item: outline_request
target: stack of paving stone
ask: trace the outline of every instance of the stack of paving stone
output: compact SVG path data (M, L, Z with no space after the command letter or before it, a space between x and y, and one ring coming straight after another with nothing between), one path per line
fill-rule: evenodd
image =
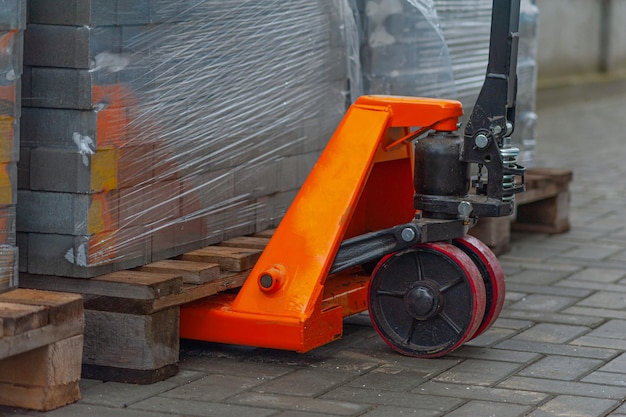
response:
M364 91L369 94L390 94L458 99L463 103L465 114L470 114L484 80L488 56L491 19L492 0L435 0L431 2L415 0L370 0L358 3L360 22L363 29L361 56ZM535 145L535 112L537 20L538 12L533 0L522 0L520 23L520 45L518 57L518 76L519 80L517 110L516 131L513 136L513 142L521 151L520 162L528 166L533 165Z
M18 250L16 244L16 234L15 227L16 215L17 175L17 162L19 155L19 120L21 111L20 94L22 67L23 31L26 26L26 0L0 0L0 292L16 287L17 281Z
M31 0L25 41L22 124L17 223L21 271L33 274L87 278L164 259L232 237L276 226L345 111L348 73L343 19L352 16L337 2L284 1L128 0Z

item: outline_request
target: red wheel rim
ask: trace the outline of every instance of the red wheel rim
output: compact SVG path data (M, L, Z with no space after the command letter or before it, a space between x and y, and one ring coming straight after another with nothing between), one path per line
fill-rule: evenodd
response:
M405 355L423 358L433 358L442 356L456 349L471 338L479 328L485 311L486 295L482 277L474 262L460 249L450 244L440 242L418 245L412 248L386 256L376 266L369 284L370 315L375 328L382 338L391 348Z
M486 305L485 314L481 324L473 337L477 337L491 327L498 317L503 307L505 296L505 276L500 264L495 254L480 240L470 235L453 240L453 244L463 250L472 260L476 265L482 276L486 292Z

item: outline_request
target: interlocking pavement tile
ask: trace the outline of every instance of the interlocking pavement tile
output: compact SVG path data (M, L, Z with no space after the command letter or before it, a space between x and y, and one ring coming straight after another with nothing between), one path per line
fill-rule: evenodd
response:
M443 383L430 381L421 385L412 392L436 396L449 397L465 399L484 400L484 401L510 403L526 405L536 405L546 400L549 396L548 394L523 390L484 387L480 386L459 384Z
M94 385L82 392L82 402L88 404L94 404L122 408L169 390L175 388L182 379L172 380L167 380L148 385L137 385L114 382L110 382ZM203 375L189 371L182 373L192 380ZM179 374L177 377L182 378Z
M626 293L617 293L611 292L601 291L593 294L581 301L576 304L577 306L596 307L603 308L616 309L621 310L626 309Z
M367 410L370 406L363 402L359 401L338 401L326 399L313 398L255 392L246 392L229 399L228 403L243 406L262 408L270 408L273 410L288 410L303 411L328 415L335 415L350 416L360 414Z
M76 403L51 411L44 413L32 414L48 417L82 417L87 416L110 417L171 417L172 415L168 413L163 413L159 411L149 411L137 410L126 408L122 409L118 408L111 408L104 406L92 405L80 403Z
M533 295L528 295L519 301L508 307L514 310L524 310L538 312L557 312L575 303L579 299L572 297L556 296L552 295L532 294Z
M568 314L541 312L537 312L522 310L516 310L506 309L501 313L501 317L513 319L527 320L537 322L547 322L555 324L574 325L582 325L590 327L594 327L605 321L598 317L590 317L580 314L574 314L575 312L574 307L570 307L563 310L562 313L568 313Z
M608 385L566 381L551 379L532 378L520 376L514 376L497 385L498 388L505 388L523 390L529 390L538 392L588 397L620 400L626 396L626 387L606 386Z
M577 326L546 323L540 323L512 338L515 340L524 340L536 342L557 343L565 343L583 334L587 333L590 329L584 326Z
M592 358L601 359L608 359L614 356L618 352L613 349L589 347L576 345L548 343L544 342L537 342L530 340L524 340L510 339L496 346L497 349L517 350L542 354Z
M410 369L403 367L399 367L392 364L388 364L380 367L372 371L349 382L347 386L380 390L403 391L409 390L414 387L424 382L430 376L430 372L418 368Z
M587 334L572 341L571 343L586 346L601 347L613 349L626 350L626 340L624 340L624 335L626 331L626 320L611 320L601 326L593 330Z
M578 416L598 417L605 416L607 412L617 406L620 402L612 400L592 398L568 395L559 395L534 411L530 416L535 417Z
M593 372L581 379L582 382L586 382L599 384L612 385L626 387L626 375L623 373L615 373L609 372L597 371Z
M300 396L315 397L339 385L344 383L350 379L354 378L354 374L343 372L317 368L318 369L300 369L267 382L257 388L258 391L295 396Z
M206 401L186 400L162 397L156 396L132 405L131 409L143 410L151 412L170 413L177 415L188 415L196 417L212 417L216 416L225 417L262 417L269 416L276 413L275 409L271 409L259 407L231 404L215 403Z
M559 257L578 260L576 261L598 261L606 259L615 254L622 251L623 247L618 245L598 244L592 245L584 245L575 249L564 252ZM613 223L613 229L615 226Z
M328 400L353 402L359 404L384 405L398 407L419 409L443 412L449 411L457 407L464 401L454 397L446 397L435 395L420 394L405 392L381 391L351 387L340 387L320 397Z
M465 345L450 353L450 356L472 359L479 359L489 361L498 361L524 364L532 362L539 358L541 355L531 352L488 348L484 348Z
M225 374L246 377L253 377L262 380L267 380L275 378L291 372L293 369L288 366L276 364L269 364L260 362L242 361L226 358L218 358L199 356L189 356L181 352L181 356L179 364L180 369L201 371L219 374Z
M615 373L626 374L626 353L624 353L613 359L604 365L600 370L601 371L610 372Z
M435 377L433 380L438 382L464 384L483 386L489 386L515 372L521 365L514 363L489 361L483 360L469 359Z
M586 268L574 273L567 278L568 281L586 281L606 283L614 283L618 281L623 278L626 274L624 270L619 269L597 268Z
M436 417L441 416L441 413L437 411L431 410L418 409L414 407L410 408L406 407L388 406L378 406L372 410L360 416L361 417L379 417L402 416L431 417ZM281 414L280 417L286 417Z
M173 389L160 395L167 397L173 398L215 402L219 402L239 393L263 383L263 381L256 378L243 377L239 376L215 374L210 374L200 379Z
M533 285L548 285L558 281L571 273L568 271L559 271L526 269L516 274L506 275L507 288L510 283Z
M445 415L449 417L486 416L511 417L525 416L530 409L530 406L525 406L513 404L495 403L484 401L472 401Z
M562 356L548 356L520 371L518 375L523 376L564 380L573 381L585 374L601 365L603 361L595 359L566 357Z
M474 338L461 347L462 350L465 346L482 347L487 347L504 340L510 337L516 333L514 330L499 328L492 328Z

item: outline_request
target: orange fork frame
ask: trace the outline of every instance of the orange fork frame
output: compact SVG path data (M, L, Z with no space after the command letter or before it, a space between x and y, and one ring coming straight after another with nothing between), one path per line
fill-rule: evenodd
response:
M367 285L369 277L355 270L327 276L342 241L348 238L408 222L414 218L413 197L413 168L410 140L417 136L410 129L416 127L426 130L455 131L462 112L461 102L449 100L378 96L365 96L358 99L349 109L238 294L220 294L182 307L180 317L181 338L299 351L304 352L342 337L343 317L367 310Z

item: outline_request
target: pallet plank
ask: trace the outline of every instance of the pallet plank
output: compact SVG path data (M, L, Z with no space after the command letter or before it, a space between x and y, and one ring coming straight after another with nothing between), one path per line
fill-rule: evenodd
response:
M184 284L202 284L213 280L219 278L220 274L220 268L219 264L213 263L195 262L179 260L162 260L140 267L138 270L142 272L168 273L173 274L178 274L182 276Z
M40 306L31 306L20 304L0 302L0 316L3 320L3 333L5 337L18 335L44 326L48 324L48 312L46 307Z
M220 246L233 247L238 248L257 249L262 250L266 247L269 242L270 238L266 237L245 236L241 236L224 241L220 243Z
M77 294L36 290L30 289L19 288L8 292L0 294L0 302L14 303L19 304L35 306L43 306L48 307L48 319L51 324L55 324L62 323L70 319L82 316L83 312L83 300L81 296Z
M178 259L188 261L212 263L218 263L223 270L239 272L251 269L259 258L262 252L261 250L242 248L235 248L220 246L211 246L204 248L189 252L180 256Z

